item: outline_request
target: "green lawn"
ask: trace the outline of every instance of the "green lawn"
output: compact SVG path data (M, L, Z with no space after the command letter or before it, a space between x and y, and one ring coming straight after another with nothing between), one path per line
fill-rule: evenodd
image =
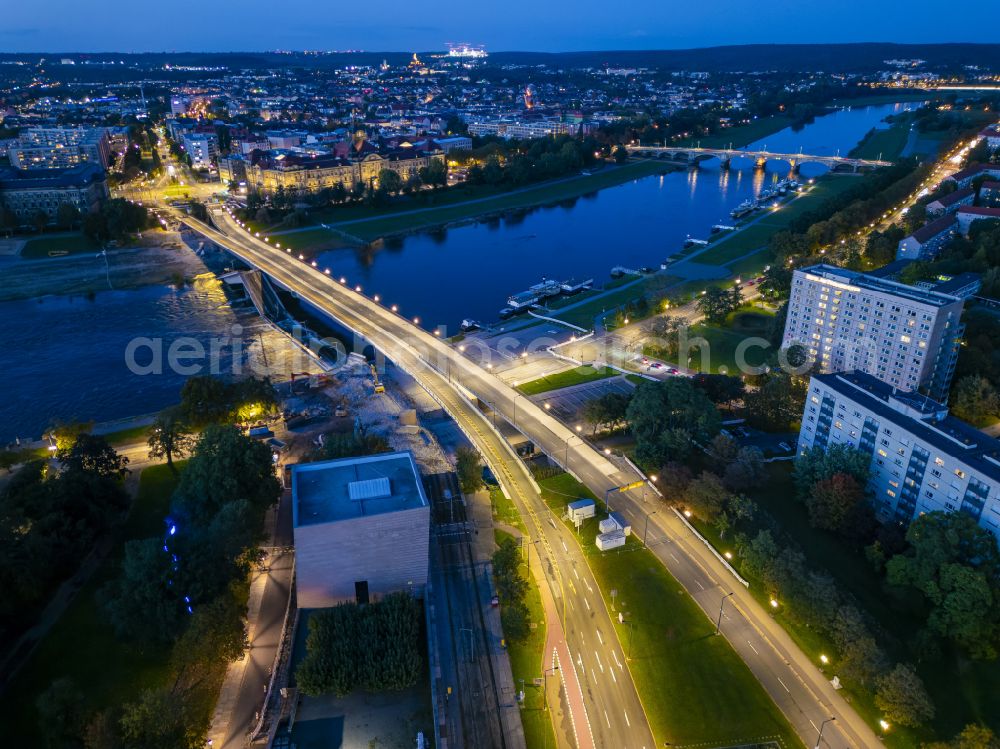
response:
M601 554L593 545L598 523L595 517L581 527L580 538L589 563L614 618L617 634L625 652L632 651L629 666L658 746L672 745L729 746L751 742L765 736L779 736L786 747L802 747L789 723L724 638L714 636L715 627L654 555L632 536L623 548ZM556 514L562 516L568 499L594 495L566 473L540 482L545 500ZM618 624L616 614L622 611L626 624ZM611 589L618 590L614 602L608 597Z
M664 163L650 160L639 160L614 168L605 168L589 176L579 176L571 179L545 184L513 194L505 194L472 203L445 205L426 210L419 209L403 214L346 223L341 227L348 233L368 241L391 234L430 228L444 224L517 208L524 208L553 203L574 198L635 179L663 172L665 168Z
M117 638L97 599L98 589L116 574L126 540L145 538L163 533L163 522L177 478L164 466L154 466L142 472L138 494L128 519L120 531L120 543L80 592L10 685L0 708L0 723L5 729L5 744L37 746L37 717L33 701L56 679L69 676L84 691L86 710L92 711L133 699L142 689L155 687L163 683L168 675L169 648L140 649Z
M860 608L868 613L881 631L880 642L893 660L914 661L937 709L936 717L929 727L917 730L894 726L885 738L885 745L902 749L931 741L951 738L968 723L984 722L1000 733L1000 670L995 662L970 661L944 645L940 657L917 656L909 652L908 643L920 629L912 601L883 583L868 563L860 546L825 531L811 528L805 506L797 500L789 463L776 463L769 466L770 479L764 487L751 492L752 498L777 521L781 534L792 540L805 555L809 567L826 572L835 579L840 589L851 594ZM805 653L827 654L832 660L829 672L836 673L836 650L830 642L797 620L791 612L779 608L774 615ZM858 712L875 728L881 716L870 692L846 681L843 689ZM700 531L721 551L732 551L732 541L720 539L714 528L697 521ZM768 594L758 582L751 578L751 591L763 605L767 605ZM738 556L733 562L741 568Z
M700 372L723 373L723 367L726 373L734 374L740 372L736 355L738 347L749 338L767 338L774 313L761 309L745 309L730 315L724 326L709 324L699 324L691 327L689 333L689 341L699 338L704 339L708 345L706 349L692 349L689 361L679 363ZM752 346L745 349L743 356L745 363L751 367L757 367L763 364L770 350L770 347Z
M524 601L528 608L531 622L536 625L525 642L519 643L509 642L507 647L516 691L523 688L525 697L521 711L527 749L539 749L556 746L554 730L548 713L544 709L544 688L534 685L534 679L543 677L542 659L546 637L546 625L538 586L525 563L521 565L521 573L529 583ZM514 538L503 530L495 530L494 535L498 546L504 538Z
M784 204L777 210L766 213L746 228L723 237L712 245L709 249L695 257L694 262L716 265L724 265L741 258L748 253L766 246L772 235L786 228L794 220L804 213L815 209L819 203L857 185L856 177L847 175L825 175L818 179L808 192Z
M755 277L763 272L764 268L772 262L773 257L769 249L764 248L743 257L738 260L727 265L733 277L746 279Z
M619 372L608 367L597 369L590 366L581 366L517 385L517 390L526 395L533 395L558 389L617 376Z
M346 242L337 232L320 227L283 234L266 234L274 242L279 243L282 248L291 248L297 251L308 251L315 252L338 248L346 246Z
M42 236L28 240L22 249L21 256L25 258L41 258L57 255L93 252L100 249L100 244L80 233L49 236Z
M854 148L850 152L850 156L859 158L868 159L894 160L898 158L906 144L909 137L911 118L903 116L887 128L874 130L869 134Z

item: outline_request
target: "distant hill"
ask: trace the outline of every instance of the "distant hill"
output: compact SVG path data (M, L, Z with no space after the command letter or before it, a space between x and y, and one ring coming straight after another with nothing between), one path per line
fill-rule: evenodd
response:
M860 72L883 68L886 59L923 59L932 67L954 69L973 64L992 69L1000 69L1000 44L949 43L945 44L856 43L852 44L762 44L725 46L677 50L569 52L565 53L501 52L490 54L492 64L543 64L570 67L646 67L666 70L727 71L754 71L771 70L794 71Z
M494 52L489 57L489 64L546 65L569 68L592 67L644 67L665 70L716 71L798 71L865 72L883 68L886 59L925 59L931 69L958 70L965 65L976 65L993 70L1000 70L1000 44L945 43L939 44L897 44L880 42L847 44L765 44L722 46L680 50L594 51L554 53L534 52ZM406 63L412 52L373 52L363 51L319 55L300 52L240 52L222 53L188 52L146 53L139 54L50 52L28 54L0 53L0 60L13 59L37 61L41 57L56 64L62 57L97 62L120 61L135 65L225 66L231 69L289 67L341 67L345 65L376 65L384 59L395 65ZM420 56L429 61L433 52L419 52Z

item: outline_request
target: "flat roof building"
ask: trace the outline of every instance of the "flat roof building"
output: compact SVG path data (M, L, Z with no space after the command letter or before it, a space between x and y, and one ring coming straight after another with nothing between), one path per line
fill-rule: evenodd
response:
M298 604L302 608L326 608L345 601L365 602L392 592L406 590L421 596L428 577L430 521L430 508L415 461L408 451L295 465L291 467L293 524L296 558Z
M925 392L937 400L946 400L954 370L961 336L964 329L960 322L964 300L958 296L908 285L885 278L833 266L822 264L796 270L793 277L782 347L799 345L805 348L810 359L818 362L823 372L866 372L894 387Z
M40 169L24 170L8 167L0 167L0 203L15 215L20 225L31 225L39 214L45 214L50 223L55 221L61 205L66 204L75 208L82 214L99 211L110 197L104 170L97 163L82 163L67 169Z
M811 378L801 424L798 447L800 455L814 446L824 449L839 443L853 446L871 456L869 488L873 493L876 513L882 521L907 524L918 515L934 511L963 511L976 518L980 525L1000 539L1000 441L949 415L946 407L918 393L900 390L863 373L818 375Z

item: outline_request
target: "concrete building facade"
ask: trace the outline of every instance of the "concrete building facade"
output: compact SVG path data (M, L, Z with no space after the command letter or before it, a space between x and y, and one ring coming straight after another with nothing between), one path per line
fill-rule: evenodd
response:
M947 243L952 239L956 231L957 223L955 215L947 211L942 217L932 221L898 242L896 260L928 260L934 258Z
M957 296L911 286L884 278L832 266L821 264L794 271L782 348L799 345L805 348L811 360L818 361L822 372L865 372L894 387L923 392L938 400L945 401L953 375L963 328L960 321L964 300Z
M296 552L297 595L299 608L325 608L347 601L367 602L396 591L408 591L421 596L428 579L430 526L430 508L415 461L408 451L292 466L293 529Z
M14 214L23 226L32 224L39 213L45 213L51 222L56 219L60 204L71 204L82 214L98 211L110 197L104 170L96 163L84 163L67 169L55 170L0 168L0 203Z
M817 375L810 380L798 445L800 455L814 446L825 449L834 444L848 444L871 456L869 488L880 520L906 525L919 515L933 511L964 512L976 518L980 525L1000 539L1000 442L950 415L944 406L917 393L898 390L864 373Z
M111 148L107 128L67 127L30 127L20 134L17 141L8 150L11 165L18 169L65 169L87 162L96 164L106 170L111 160Z

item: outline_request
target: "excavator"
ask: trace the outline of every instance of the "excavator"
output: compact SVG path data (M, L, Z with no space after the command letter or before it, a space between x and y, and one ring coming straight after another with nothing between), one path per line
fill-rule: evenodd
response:
M385 390L384 384L379 379L375 364L371 362L370 369L373 379L374 391L373 389L374 394L383 394Z

